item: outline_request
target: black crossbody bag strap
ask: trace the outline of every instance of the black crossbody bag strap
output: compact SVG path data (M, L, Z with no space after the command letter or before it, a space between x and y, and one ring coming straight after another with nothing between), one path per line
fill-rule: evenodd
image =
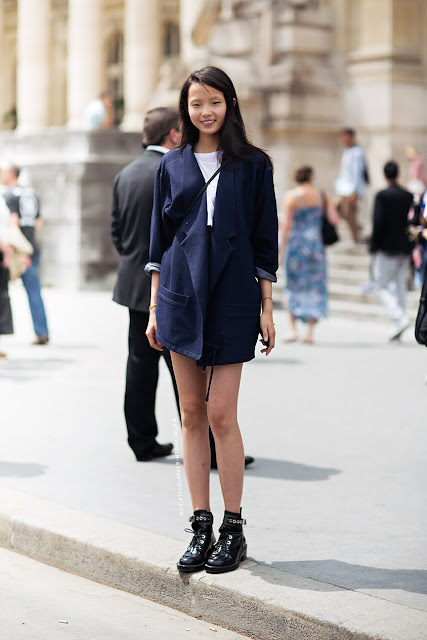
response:
M229 161L229 159L226 159L204 185L194 198L186 210L183 217L187 217L185 216L190 212L194 205L197 201L203 194L209 185L219 173L227 164Z

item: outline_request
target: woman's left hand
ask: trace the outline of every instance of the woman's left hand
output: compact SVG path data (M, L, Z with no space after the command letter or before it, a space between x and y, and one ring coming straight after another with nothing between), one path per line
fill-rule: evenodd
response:
M271 312L262 312L260 319L260 328L262 337L261 341L266 347L260 351L265 354L267 357L275 345L275 336L276 334L272 314Z

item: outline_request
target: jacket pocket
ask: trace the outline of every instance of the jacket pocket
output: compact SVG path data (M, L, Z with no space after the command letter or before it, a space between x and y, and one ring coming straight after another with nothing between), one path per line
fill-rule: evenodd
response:
M158 295L162 300L176 306L181 307L185 307L189 299L189 296L173 292L167 289L162 285L160 284Z
M251 317L260 316L260 304L228 304L228 315L231 317Z

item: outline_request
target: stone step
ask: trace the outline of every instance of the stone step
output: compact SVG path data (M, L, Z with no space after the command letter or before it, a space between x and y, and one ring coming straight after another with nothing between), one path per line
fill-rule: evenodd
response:
M337 267L328 267L328 280L330 284L334 282L344 284L350 284L362 286L368 282L369 278L369 270L365 267L358 269L346 269L339 266Z
M329 303L329 308L330 316L335 317L339 317L364 321L370 321L387 322L387 320L380 304L376 303L366 302L362 304L356 302L340 300L333 300L331 299ZM416 309L407 308L407 314L411 321L414 322L416 317Z
M369 269L371 264L371 256L368 254L360 254L356 255L350 254L330 253L332 254L327 254L327 259L328 265L346 267L344 268L353 269L364 268Z
M385 318L383 310L374 293L362 294L360 285L346 284L341 282L329 281L329 303L331 314L337 316L369 321L375 319L383 322ZM415 319L419 303L420 292L416 291L409 291L407 295L407 313L411 319ZM281 276L277 283L273 283L273 297L276 305L280 307L283 303L284 299L284 285L283 276ZM367 280L366 278L363 284L366 284Z
M341 300L354 302L364 304L379 304L374 293L368 293L366 294L362 293L360 286L349 285L345 284L330 283L329 288L329 296L331 300ZM419 299L420 295L418 291L410 291L407 295L407 308L414 309L418 307Z

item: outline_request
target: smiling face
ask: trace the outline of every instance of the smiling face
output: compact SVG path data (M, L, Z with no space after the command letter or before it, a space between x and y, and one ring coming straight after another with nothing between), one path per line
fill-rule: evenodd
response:
M188 96L188 111L191 122L199 131L201 135L218 136L224 123L226 117L227 107L224 94L220 91L211 86L198 83L192 83L189 89Z

